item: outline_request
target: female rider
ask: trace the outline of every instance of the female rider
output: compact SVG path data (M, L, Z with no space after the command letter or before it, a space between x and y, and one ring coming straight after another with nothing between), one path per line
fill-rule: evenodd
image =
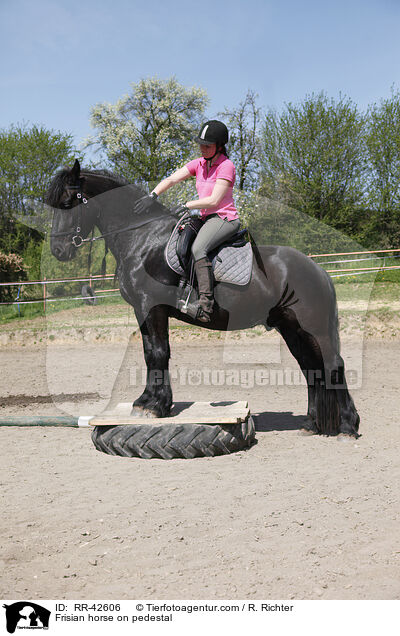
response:
M158 184L149 195L140 200L134 210L141 213L148 208L154 199L174 185L192 176L196 176L196 188L200 199L186 202L185 206L181 207L178 212L200 210L203 223L191 247L199 290L199 299L197 305L197 319L203 322L210 322L213 306L213 276L210 262L207 253L239 231L240 221L234 203L232 193L235 180L235 167L228 158L225 147L228 140L228 129L221 121L212 120L205 123L201 128L199 135L195 140L199 144L202 157L191 161ZM199 212L192 212L191 216L199 216Z

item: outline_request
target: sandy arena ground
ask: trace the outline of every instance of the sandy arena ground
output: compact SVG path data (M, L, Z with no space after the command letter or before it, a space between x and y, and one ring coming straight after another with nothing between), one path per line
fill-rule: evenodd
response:
M351 391L361 417L359 440L300 436L299 431L306 409L306 389L298 380L296 363L274 334L235 342L210 338L205 331L203 340L185 342L171 338L174 400L247 400L255 417L258 443L249 450L223 457L173 461L130 459L105 455L95 450L88 429L0 427L2 458L0 473L2 502L0 564L2 572L0 596L5 598L108 599L150 598L159 599L392 599L400 598L399 447L399 373L400 341L386 339L362 341L358 335L342 341L342 352L347 364L362 364L363 380ZM1 414L48 414L64 412L78 414L101 412L109 402L130 401L142 392L141 374L144 366L141 342L135 338L124 361L126 343L82 343L8 347L2 349ZM274 380L265 385L243 381L241 386L226 387L217 377L213 385L190 385L185 370L195 369L204 380L206 369L254 371L268 368L286 370L285 386Z

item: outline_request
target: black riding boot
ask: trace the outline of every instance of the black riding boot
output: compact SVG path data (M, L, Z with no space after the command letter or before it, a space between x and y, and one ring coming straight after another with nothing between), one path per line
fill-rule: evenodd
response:
M197 319L203 322L208 322L210 321L214 303L213 288L213 276L211 263L207 257L195 261L194 265L198 283L199 299L197 302L198 306Z

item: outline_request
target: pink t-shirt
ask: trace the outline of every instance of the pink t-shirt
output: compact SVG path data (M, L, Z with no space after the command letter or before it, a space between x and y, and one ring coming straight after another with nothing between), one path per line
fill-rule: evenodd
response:
M207 197L212 194L217 178L227 179L230 183L230 187L219 204L215 207L201 210L202 218L217 213L221 218L225 218L230 221L239 218L233 199L233 186L235 182L235 176L236 174L234 164L225 155L220 155L209 171L208 170L206 159L200 158L191 161L185 166L189 171L192 176L196 176L196 188L200 198Z

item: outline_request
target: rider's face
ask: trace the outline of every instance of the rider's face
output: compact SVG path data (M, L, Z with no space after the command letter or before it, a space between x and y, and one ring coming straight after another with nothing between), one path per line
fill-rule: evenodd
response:
M200 144L200 149L202 156L206 159L213 157L216 151L216 145L215 143L211 145Z

